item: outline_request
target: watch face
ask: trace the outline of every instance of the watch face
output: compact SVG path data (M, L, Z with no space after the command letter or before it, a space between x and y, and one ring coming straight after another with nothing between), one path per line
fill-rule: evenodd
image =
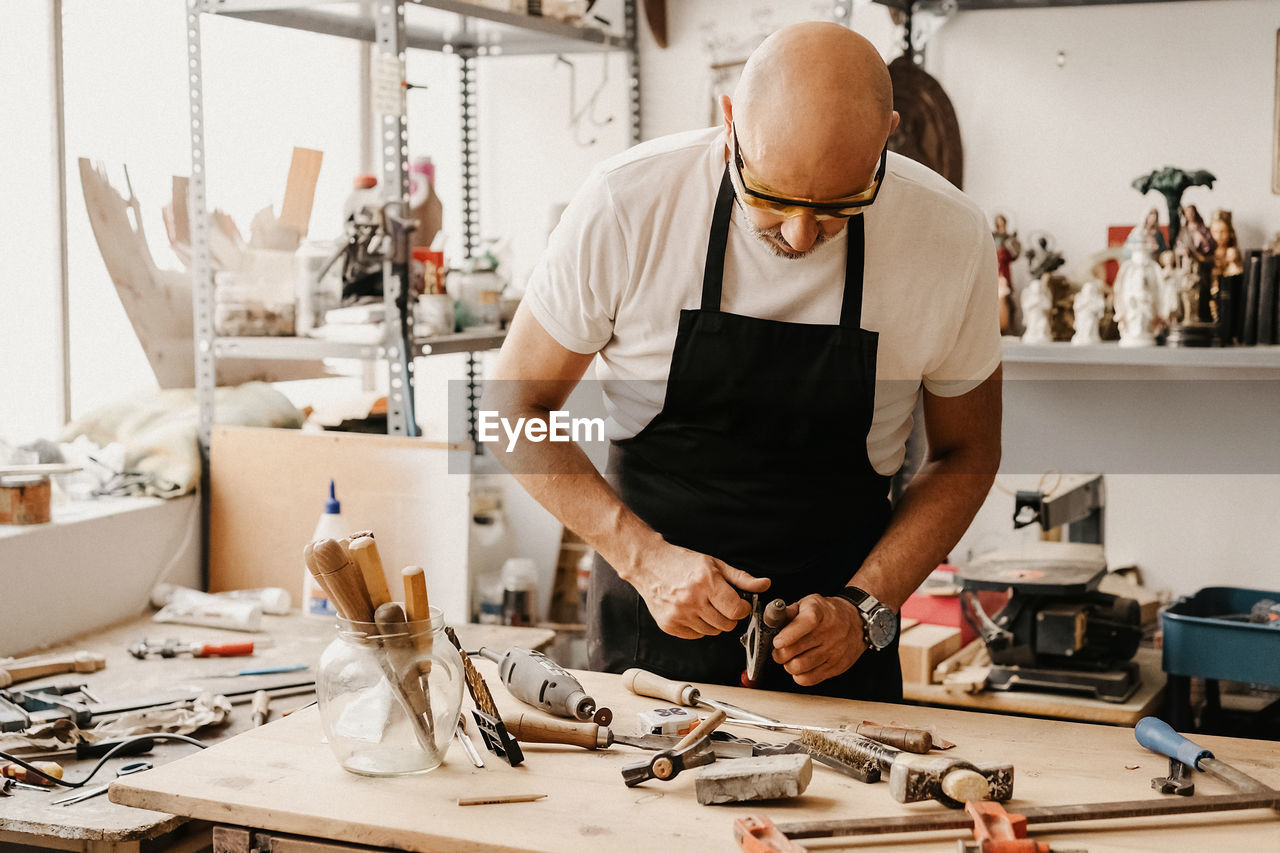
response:
M893 640L896 629L896 620L892 611L886 607L882 607L875 610L867 616L867 625L872 644L877 649L882 649L888 646Z

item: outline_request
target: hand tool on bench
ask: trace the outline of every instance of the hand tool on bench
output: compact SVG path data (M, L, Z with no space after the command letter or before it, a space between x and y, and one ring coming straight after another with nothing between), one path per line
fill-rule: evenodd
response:
M129 647L128 651L132 656L141 660L153 655L165 658L172 658L189 653L193 657L224 657L253 655L254 651L254 642L245 642L223 643L219 644L209 643L182 642L175 638L167 638L162 644L146 639Z
M462 660L468 690L475 705L472 714L485 744L488 749L503 758L513 767L523 762L523 753L518 742L507 730L487 685L461 645L453 628L447 625L444 630L447 637L458 650Z
M404 610L400 602L386 602L378 607L375 616L381 653L377 657L384 674L410 721L420 745L428 755L439 756L439 751L435 743L434 724L428 689L421 681L416 648L407 628Z
M565 744L590 749L608 748L617 738L608 727L591 722L572 722L560 719L555 719L535 714L522 713L503 720L508 732L518 740L524 742Z
M669 782L683 770L712 763L717 759L710 745L709 734L727 718L723 710L717 709L679 742L674 749L658 752L647 761L624 766L621 771L625 784L629 787L634 787L651 778Z
M1280 799L1280 792L1246 774L1229 764L1215 758L1211 751L1200 746L1174 731L1166 722L1154 717L1143 717L1135 727L1135 737L1142 746L1176 760L1189 767L1206 772L1220 779L1241 793L1262 795Z
M125 741L125 746L114 754L117 757L136 755L150 752L154 746L154 742L150 737L135 740L113 739L92 743L82 741L71 747L33 752L13 752L24 760L53 758L66 756L79 760L99 758Z
M106 793L109 788L110 783L83 789L72 795L51 801L52 804L69 805ZM117 777L143 772L153 768L152 762L140 761L126 764L120 767L116 772Z
M455 730L455 739L460 742L464 750L475 767L482 769L485 765L482 757L476 748L465 728L465 717L461 714L459 714Z
M888 777L891 796L898 802L908 803L934 799L952 808L961 808L965 802L976 800L1008 801L1013 795L1014 767L1008 764L989 764L977 765L950 755L920 755L901 751L848 732L819 732L805 731L799 741L809 748L840 759L854 765L877 764L882 775Z
M783 599L775 598L766 604L759 594L738 593L753 606L747 629L739 639L746 651L746 667L741 677L741 686L751 688L757 686L762 678L766 668L772 659L773 641L779 631L793 619L798 610L797 606L788 607Z
M5 762L0 764L0 777L13 780L19 783L44 787L52 787L55 783L39 775L16 763ZM59 780L63 778L63 768L57 762L38 761L30 763L38 770Z
M557 716L581 721L590 720L601 726L608 726L612 720L612 712L606 708L597 709L595 700L587 694L574 676L541 652L513 646L503 654L483 647L478 651L480 655L498 664L500 678L512 695L529 705Z
M72 653L40 655L17 658L0 658L0 689L17 682L65 672L93 672L105 668L105 658L101 655L93 654L83 650Z
M688 683L675 682L639 668L631 668L623 673L623 684L631 692L637 695L663 699L688 707L701 707L711 710L719 709L727 712L727 723L752 726L773 731L844 733L850 730L828 727L785 723L720 700L703 697L699 689ZM930 734L922 730L887 727L868 727L868 731L891 737L911 748L907 751L930 751L923 744L932 745Z

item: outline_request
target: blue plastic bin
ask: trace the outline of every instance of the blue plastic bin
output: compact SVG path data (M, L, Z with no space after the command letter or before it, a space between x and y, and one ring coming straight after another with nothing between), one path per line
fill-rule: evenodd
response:
M1167 674L1275 686L1280 686L1280 627L1223 619L1226 614L1247 614L1255 603L1263 599L1280 600L1280 593L1228 587L1208 587L1177 601L1162 614L1163 638L1163 668Z

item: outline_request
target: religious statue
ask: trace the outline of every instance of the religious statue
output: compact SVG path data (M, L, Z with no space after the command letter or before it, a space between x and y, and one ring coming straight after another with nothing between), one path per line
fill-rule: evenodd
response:
M1158 310L1163 278L1160 265L1155 262L1145 248L1139 247L1134 250L1132 257L1122 262L1116 276L1113 287L1115 319L1120 332L1120 347L1146 347L1156 345L1156 331L1163 325L1158 316Z
M1136 247L1145 248L1153 259L1158 259L1163 252L1168 248L1159 223L1159 210L1153 207L1147 210L1140 225L1136 226L1130 233L1126 239L1123 246L1124 258L1129 258Z
M1027 252L1027 260L1029 272L1032 279L1039 279L1043 276L1056 270L1065 263L1063 256L1054 249L1052 240L1048 235L1041 233L1033 242Z
M1244 266L1233 224L1231 211L1220 209L1214 212L1210 226L1210 232L1217 245L1214 254L1211 293L1211 311L1214 322L1217 326L1217 344L1230 345L1233 341L1233 317L1234 303L1242 298Z
M1049 343L1052 339L1050 328L1050 316L1053 304L1050 289L1045 276L1033 278L1022 291L1021 300L1024 328L1022 339L1024 343L1032 344Z
M1205 223L1194 205L1188 204L1182 210L1182 226L1174 249L1180 276L1181 308L1178 317L1181 326L1210 321L1209 302L1212 280L1212 273L1217 244L1211 233L1209 226Z
M1179 212L1182 194L1189 188L1200 186L1212 188L1216 178L1213 174L1205 170L1186 170L1167 166L1134 179L1130 184L1143 195L1154 190L1163 196L1167 206L1169 217L1169 243L1176 245L1180 227Z
M1000 303L1000 331L1005 334L1010 330L1014 313L1011 263L1021 255L1022 248L1016 231L1009 232L1007 218L1002 214L995 214L994 219L993 238L996 248L998 279L998 291Z
M1077 345L1088 345L1102 342L1100 324L1106 308L1106 300L1101 282L1091 279L1084 283L1074 300L1074 319L1075 331L1070 343Z

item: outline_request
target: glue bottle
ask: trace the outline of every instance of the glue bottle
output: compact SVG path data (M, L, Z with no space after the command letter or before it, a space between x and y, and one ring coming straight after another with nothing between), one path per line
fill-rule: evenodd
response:
M317 524L311 541L328 538L336 541L346 536L349 531L341 513L341 503L336 499L334 480L329 480L329 496L324 505L324 511ZM325 618L337 617L337 610L319 584L304 565L302 608L303 615Z

